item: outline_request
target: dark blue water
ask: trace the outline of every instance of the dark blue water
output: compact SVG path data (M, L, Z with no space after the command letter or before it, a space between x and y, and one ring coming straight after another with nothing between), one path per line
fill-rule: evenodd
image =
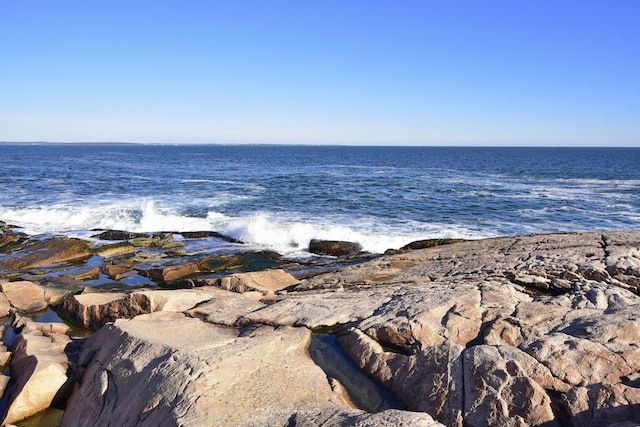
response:
M91 228L109 228L136 231L176 231L215 230L260 246L287 252L302 251L311 237L360 241L367 250L379 252L422 238L443 237L471 238L541 232L640 228L640 148L527 148L264 146L67 145L0 145L0 219L23 226L29 234L56 233L85 236Z

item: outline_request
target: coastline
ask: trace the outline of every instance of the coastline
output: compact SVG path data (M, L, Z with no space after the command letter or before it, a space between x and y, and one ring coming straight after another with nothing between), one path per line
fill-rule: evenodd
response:
M348 422L403 422L408 425L558 424L604 425L613 421L640 421L640 327L636 315L640 302L640 230L539 234L457 241L431 240L387 254L360 258L355 254L334 258L321 269L300 274L305 269L270 252L248 252L239 257L221 256L201 258L181 251L181 245L169 236L134 236L97 245L66 237L35 242L5 226L0 229L0 308L4 314L5 359L13 374L0 382L8 385L5 423L21 420L13 408L21 407L45 375L54 395L43 407L31 408L31 416L47 408L60 425L94 425L106 420L132 425L158 421L160 425L206 425L311 424L344 425ZM126 281L134 275L149 281L134 285ZM330 358L333 371L317 355ZM97 284L96 274L111 282ZM194 368L200 376L184 375ZM82 329L70 329L62 319ZM290 382L298 384L293 396ZM26 360L36 364L25 370ZM45 348L36 342L54 343Z

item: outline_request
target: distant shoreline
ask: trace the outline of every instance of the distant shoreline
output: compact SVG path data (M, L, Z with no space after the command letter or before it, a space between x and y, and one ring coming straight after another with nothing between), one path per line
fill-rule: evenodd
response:
M140 145L142 144L131 142L62 142L42 141L22 142L4 141L0 141L0 145Z
M554 146L550 145L504 145L426 144L422 145L394 144L375 144L319 143L300 143L246 142L117 142L98 142L94 141L76 142L54 141L0 141L0 146L35 146L39 145L54 146L136 146L182 146L186 147L201 146L241 146L306 147L334 147L357 148L412 148L417 149L422 148L426 149L430 148L473 149L578 149L640 149L640 146L626 145L613 146L605 145L591 145L587 146L569 145Z

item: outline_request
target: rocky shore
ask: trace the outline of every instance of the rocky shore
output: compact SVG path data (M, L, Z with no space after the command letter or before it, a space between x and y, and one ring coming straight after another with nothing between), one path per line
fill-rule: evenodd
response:
M211 233L142 235L110 231L97 232L95 242L61 237L35 239L0 221L0 309L4 345L0 350L3 425L122 426L224 426L486 426L632 426L640 423L640 230L517 236L472 241L438 240L419 242L381 256L359 255L357 246L346 244L332 261L308 266L269 252L211 253L189 250L192 240L225 238Z

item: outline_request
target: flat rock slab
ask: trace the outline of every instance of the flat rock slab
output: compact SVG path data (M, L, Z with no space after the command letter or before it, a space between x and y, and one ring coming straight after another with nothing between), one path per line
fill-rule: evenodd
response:
M121 243L117 243L106 245L104 245L94 249L94 253L104 258L111 258L131 254L135 252L134 246L128 243Z
M138 273L153 280L163 282L177 280L193 274L199 272L198 264L194 262L186 262L188 263L167 266L159 268L152 268L148 269L142 268L134 268Z
M323 371L312 362L307 353L311 333L303 328L282 328L262 327L240 336L237 329L216 326L178 313L162 312L118 321L101 329L87 341L79 360L83 372L80 384L70 400L62 422L62 426L117 426L152 425L160 426L247 425L286 425L291 415L302 408L310 410L350 409L332 390Z
M640 231L623 232L538 234L527 236L505 237L471 241L466 241L393 255L384 256L369 262L345 268L337 272L315 277L301 282L299 288L307 290L346 287L356 284L421 283L453 278L478 280L503 279L516 272L521 277L539 276L545 279L558 279L571 272L577 280L609 281L617 286L624 281L631 283L632 290L640 289L633 285L637 279L622 273L634 273L634 265L640 265ZM607 265L612 269L620 264L618 283L607 271Z
M31 269L48 266L59 263L76 261L89 258L92 254L89 242L78 239L54 238L52 239L36 241L29 244L24 250L12 253L0 262L0 271L9 270L22 270Z
M193 308L189 309L186 313L192 317L199 318L207 322L220 325L233 326L240 326L247 323L245 316L255 311L260 310L268 306L257 299L262 297L262 293L252 293L252 292L240 294L213 288L211 293L212 297L209 301L200 304Z
M269 270L254 272L232 274L232 275L221 278L219 282L220 287L230 291L242 293L252 291L262 292L264 294L271 294L300 282L290 274L280 269L276 270Z
M283 326L304 326L312 329L322 327L338 325L364 319L372 315L376 309L391 299L392 289L363 289L350 292L335 292L301 295L288 295L258 310L244 315L245 323L265 324Z
M2 309L2 305L5 298L12 307L19 311L28 313L40 311L51 305L57 304L67 296L78 290L73 288L69 289L40 285L29 281L16 281L12 282L8 281L0 280L0 288L4 297L0 297L0 314L6 311Z

